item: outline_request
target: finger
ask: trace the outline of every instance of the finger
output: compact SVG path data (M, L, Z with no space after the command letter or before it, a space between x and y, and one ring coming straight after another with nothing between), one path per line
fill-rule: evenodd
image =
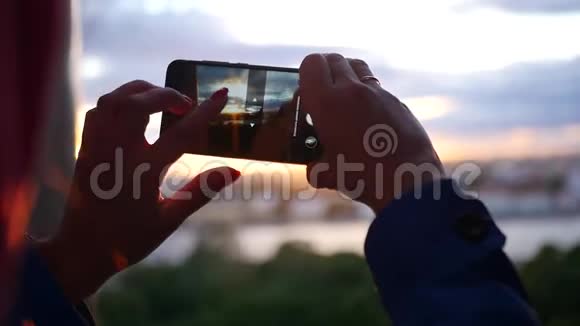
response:
M154 88L141 93L130 95L126 100L125 107L121 108L128 113L144 114L148 115L166 110L180 110L185 111L190 109L193 101L185 95L171 88Z
M99 135L98 132L97 110L93 108L85 113L85 118L83 127L82 131L81 144L78 155L79 160L80 159L84 158L87 154L95 145L98 140Z
M319 189L327 188L330 189L336 189L336 178L333 178L332 168L326 155L323 155L318 161L312 162L307 165L307 180L312 187Z
M323 54L311 54L304 58L299 69L299 76L300 88L304 91L320 92L329 89L332 85L332 75L326 59Z
M134 80L132 81L127 83L119 87L112 92L110 92L116 95L128 95L132 94L139 93L155 88L157 88L158 87L146 81L142 80Z
M179 227L186 218L209 202L219 192L228 185L236 181L240 177L240 172L232 168L226 167L219 167L201 173L170 198L163 199L160 204L161 227L171 232Z
M332 76L325 56L321 54L309 54L302 62L300 69L300 75L299 79L300 83L299 92L297 99L299 106L312 116L317 121L323 121L324 112L323 111L323 102L324 95L329 93L333 85Z
M137 114L141 115L150 114L166 110L185 112L191 108L193 102L190 98L171 88L162 88L154 86L150 88L136 82L134 87L127 84L110 93L100 97L97 103L98 110L115 115L120 112L124 115L133 115ZM129 94L129 92L136 92L138 89L148 89L143 92Z
M100 110L105 109L109 109L116 108L119 101L129 95L142 92L149 90L153 88L157 88L157 86L142 80L135 80L124 84L119 87L111 92L104 95L99 98L97 102L97 106Z
M343 56L339 54L334 53L332 54L327 54L325 55L335 84L341 84L349 82L357 81L359 80L357 76L348 62Z
M125 112L122 116L120 123L120 133L124 136L120 139L118 139L119 143L122 144L126 142L128 144L133 144L145 141L145 132L150 120L150 116L146 114L137 114Z
M208 129L210 121L217 117L227 102L228 88L222 88L216 92L207 100L202 103L195 109L184 117L168 130L162 134L158 140L152 146L152 150L155 158L161 166L172 163L187 151L194 151L200 148L202 144L196 143L197 139L202 138Z
M353 70L357 76L359 80L368 85L374 87L380 87L380 85L376 80L370 79L365 81L361 80L365 77L374 77L374 75L367 63L365 61L358 59L350 59L349 57L348 61Z
M175 90L170 88L163 88L155 87L144 92L130 95L114 95L121 98L117 103L117 111L119 112L113 119L119 123L126 140L129 142L140 141L144 138L144 134L149 121L149 115L160 111L169 110L175 112L176 108L183 111L191 110L191 100L182 94Z

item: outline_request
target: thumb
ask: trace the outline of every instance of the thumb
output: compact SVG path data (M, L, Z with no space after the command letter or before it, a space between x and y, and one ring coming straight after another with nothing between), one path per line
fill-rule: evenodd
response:
M170 228L171 232L179 227L185 219L205 205L218 193L224 188L238 179L240 175L239 171L229 167L220 167L205 171L198 175L176 193L170 198L163 199L160 204L161 223L166 227Z

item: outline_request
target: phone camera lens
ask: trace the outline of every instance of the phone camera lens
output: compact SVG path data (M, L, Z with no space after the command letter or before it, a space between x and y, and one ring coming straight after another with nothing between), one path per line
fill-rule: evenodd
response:
M312 149L316 148L318 144L318 140L314 137L312 136L310 136L306 138L305 142L305 146L310 149Z

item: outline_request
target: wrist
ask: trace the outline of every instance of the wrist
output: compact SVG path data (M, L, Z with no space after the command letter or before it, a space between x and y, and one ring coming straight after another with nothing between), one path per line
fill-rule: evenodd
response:
M111 263L83 249L63 243L57 238L48 241L37 243L34 247L38 251L61 288L64 294L71 302L75 304L79 303L94 293L114 272Z
M432 157L427 160L416 160L422 163L406 163L400 164L390 171L389 175L381 176L375 175L371 184L375 185L371 191L362 196L361 201L371 208L377 214L390 204L394 200L402 198L405 194L409 193L420 194L423 187L439 181L446 177L444 169L441 163L437 157Z

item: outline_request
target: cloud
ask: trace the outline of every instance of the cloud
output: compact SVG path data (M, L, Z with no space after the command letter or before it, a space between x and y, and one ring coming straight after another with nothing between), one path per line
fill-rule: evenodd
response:
M507 11L527 13L547 13L551 14L560 13L576 12L580 11L580 1L576 0L477 0L470 3L469 6L490 6L499 8Z
M175 59L207 60L233 62L243 62L266 65L298 67L303 57L312 52L339 52L359 57L362 51L340 48L287 46L281 45L269 46L247 45L233 39L218 19L192 9L182 12L166 11L148 15L140 1L128 1L122 5L108 0L103 2L90 1L82 7L83 25L83 46L85 57L100 60L103 72L102 78L85 80L85 100L94 103L99 96L132 79L145 79L162 86L167 65Z
M512 130L554 130L573 124L580 124L580 58L568 61L537 62L514 65L501 70L459 75L400 70L385 65L381 59L363 51L344 48L334 48L303 46L260 46L241 43L230 35L218 19L193 9L181 11L157 11L149 14L141 2L128 0L121 2L103 0L83 2L83 43L86 57L99 60L103 70L98 78L84 80L85 102L94 104L99 96L130 80L142 78L163 86L166 67L172 60L178 58L252 63L279 66L297 66L305 55L312 52L340 52L349 56L366 58L384 87L400 98L424 99L418 104L424 104L435 99L444 99L452 104L452 108L433 112L426 108L421 108L423 117L430 117L424 123L428 131L438 134L479 137L496 134L511 135ZM545 2L535 1L521 3L531 8ZM564 3L562 0L549 3ZM550 135L548 131L540 135Z
M444 81L440 87L436 87L437 91L454 99L460 109L460 113L446 116L444 121L436 121L433 127L461 130L494 130L521 127L549 127L580 122L580 93L577 86L580 82L580 58L569 61L521 64L497 71L474 74Z
M477 133L459 136L455 133L431 133L431 138L440 157L445 160L486 160L492 158L537 157L543 157L578 154L578 139L580 139L580 124L571 124L558 127L540 128L518 128L498 131L494 133Z
M460 133L491 132L516 128L553 127L580 122L580 56L576 59L567 61L537 62L519 64L498 70L459 75L451 75L399 70L382 66L375 66L374 71L386 88L401 99L411 99L410 105L412 110L415 99L436 98L449 100L448 109L436 115L425 107L425 101L419 101L420 111L430 119L423 121L429 130Z

